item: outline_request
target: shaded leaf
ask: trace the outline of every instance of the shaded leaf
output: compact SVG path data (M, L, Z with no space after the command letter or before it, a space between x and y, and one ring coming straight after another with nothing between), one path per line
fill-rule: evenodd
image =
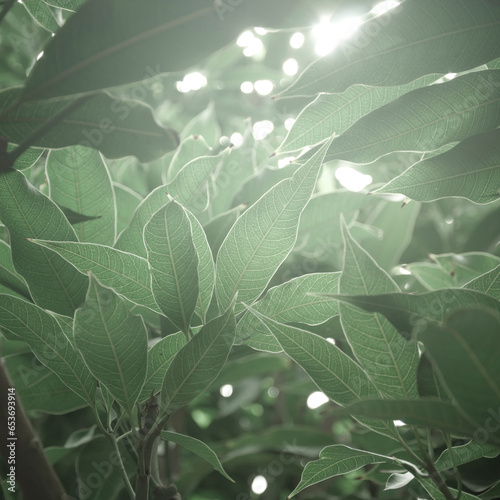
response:
M500 448L494 445L478 443L474 441L471 441L463 445L451 447L451 451L453 454L453 462L451 458L451 454L449 449L444 450L436 461L435 466L438 471L441 471L453 468L454 465L459 466L485 456L491 458L498 456L500 452Z
M498 266L490 271L472 280L464 285L464 288L477 291L482 293L487 294L500 301L500 266Z
M427 355L424 353L420 359L417 372L417 383L419 396L424 397L433 397L442 400L448 400L450 399L440 380L438 375Z
M69 208L65 207L61 205L56 202L56 204L64 214L70 224L73 225L79 224L90 221L94 221L100 218L100 216L89 216L74 211Z
M116 202L116 213L117 217L116 221L117 225L117 234L121 233L129 223L131 220L134 212L142 200L142 197L131 189L118 183L113 182L113 186Z
M4 241L0 241L0 284L2 288L2 293L6 292L8 293L12 292L30 301L32 300L27 286L24 280L15 270L12 262L11 251L10 247ZM3 289L4 286L6 290Z

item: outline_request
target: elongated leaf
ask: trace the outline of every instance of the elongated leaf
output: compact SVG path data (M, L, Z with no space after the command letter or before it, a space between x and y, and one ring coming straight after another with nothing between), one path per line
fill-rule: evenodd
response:
M51 414L65 414L86 406L85 401L66 385L61 380L53 371L41 364L33 354L25 354L9 356L5 358L7 369L11 379L16 389L17 394L21 399L23 406L26 411L35 410Z
M418 339L423 342L434 363L442 377L445 384L460 406L480 427L474 436L480 442L493 441L500 442L500 434L497 429L493 431L488 424L494 419L500 418L496 413L500 407L500 367L498 360L500 353L500 319L482 309L469 309L458 311L449 316L443 325L430 321L425 329L419 332ZM455 369L460 365L460 370Z
M205 110L204 110L198 115L192 118L182 131L181 134L181 138L185 139L191 136L201 135L205 138L210 146L215 146L219 140L221 135L221 129L216 116L214 103L212 100Z
M131 220L135 210L142 200L142 197L131 189L123 185L113 182L113 187L116 201L117 229L118 234L127 227Z
M198 262L198 256L193 240L190 220L182 206L175 201L171 201L153 215L144 230L144 239L147 249L148 260L151 267L151 285L156 302L163 313L181 330L188 336L191 318L197 302L199 293Z
M143 162L151 161L176 148L178 141L175 131L158 126L149 108L135 101L122 101L103 93L94 97L63 119L45 134L34 142L33 146L45 148L59 148L78 144L100 150L107 158L119 158L124 156L133 155ZM0 123L0 132L9 138L11 142L19 144L46 121L65 107L72 103L74 99L59 99L33 103L24 103L15 110L2 115ZM11 107L21 94L21 88L13 88L0 92L0 113Z
M437 3L431 0L410 0L365 24L353 38L341 44L335 51L310 65L291 86L279 96L314 95L320 92L341 92L353 84L384 86L405 84L421 76L433 73L447 73L451 70L458 72L477 67L498 57L500 34L500 10L498 5L487 0L444 0ZM411 67L406 63L413 60Z
M233 303L222 316L217 317L208 323L180 350L168 368L163 381L161 396L160 413L171 413L187 404L208 388L219 374L225 364L234 341L236 328Z
M424 397L431 397L446 401L450 399L448 394L431 363L428 356L424 353L420 359L417 372L417 383L419 396Z
M210 464L221 474L232 482L234 482L228 474L224 470L220 461L214 451L207 445L201 441L192 437L173 432L165 431L161 431L161 438L166 441L176 443L202 458Z
M158 313L162 313L156 303L150 286L151 280L151 274L147 261L140 257L105 246L90 243L53 242L40 240L32 240L37 244L55 252L71 264L83 274L90 272L105 286L112 288L116 293L137 304L148 308Z
M364 85L354 85L341 94L321 94L310 104L302 110L277 152L281 153L299 151L308 146L316 145L334 134L338 136L344 132L359 119L374 110L396 99L409 91L426 86L435 81L436 76L425 76L405 85L386 87L372 87Z
M357 470L366 465L390 462L391 464L393 460L392 458L356 449L343 445L332 445L324 448L321 452L318 460L308 462L302 473L301 481L288 497L290 499L306 488L310 486L331 478Z
M84 2L86 0L43 0L46 4L66 10L72 11L76 11Z
M496 500L500 494L500 481L498 481L490 488L486 491L480 494L478 498L482 500Z
M443 451L435 463L436 470L441 471L453 468L454 464L457 466L465 464L486 456L490 458L496 457L500 453L500 449L496 446L488 444L481 444L474 441L471 441L466 444L452 447L451 451L453 454L453 462L451 458L451 454L449 449Z
M417 344L404 339L387 319L379 315L360 311L342 302L339 306L341 324L347 339L356 357L379 389L387 396L407 398L417 397L416 375L419 358ZM345 245L344 266L339 285L340 293L349 295L387 293L400 290L394 282L359 245L350 235L344 223L343 234Z
M82 147L74 147L50 152L46 164L46 172L48 180L50 198L57 203L74 211L89 216L96 216L100 218L78 224L75 231L80 241L112 245L116 236L116 210L114 193L107 167L97 151Z
M161 390L163 381L166 371L176 355L186 343L186 337L182 332L178 332L162 339L155 344L148 352L148 366L146 379L143 388L139 397L139 401L146 400L151 394L153 390L156 393Z
M498 266L489 272L477 277L464 285L464 288L477 291L482 293L487 294L500 301L500 266Z
M309 295L310 292L329 293L327 290L331 291L338 290L338 283L341 273L318 273L305 275L294 279L272 288L267 292L263 299L253 304L253 309L267 317L281 323L302 323L310 325L315 325L323 323L332 317L338 315L338 303L321 297ZM274 337L256 316L247 311L238 323L237 328L237 343L243 343L255 348L253 341L275 343L278 351L282 350Z
M216 171L221 168L222 163L231 150L228 148L218 156L205 156L194 159L185 165L171 182L167 186L168 194L175 198L184 206L195 213L203 212L207 208L210 198L210 182L215 175Z
M384 155L394 151L409 151L420 152L433 151L448 143L464 140L473 135L493 129L500 125L500 70L488 70L464 75L448 82L415 90L372 112L359 120L333 142L326 156L327 160L340 159L358 163L369 163Z
M244 205L238 205L232 209L219 215L213 219L204 226L205 233L215 259L221 246L227 234L242 212L247 207Z
M174 155L171 161L166 174L166 181L169 182L173 180L183 167L194 159L204 156L209 156L211 149L202 136L198 135L193 135L185 138L181 143Z
M153 0L143 0L140 4L132 0L89 0L61 28L44 49L44 56L35 65L26 84L24 99L37 99L86 92L147 79L164 72L172 72L186 69L232 41L247 27L273 24L282 19L285 5L289 8L290 2L279 1L273 10L266 8L267 3L262 0L239 4L237 8L214 4L210 1L187 0L173 3L166 9L164 3ZM163 48L176 46L176 50L166 50Z
M375 192L382 193L402 193L412 199L420 201L431 201L442 198L456 196L466 198L476 203L483 204L496 201L500 195L500 130L496 129L485 133L473 136L463 141L449 151L429 159L418 162L403 173Z
M276 185L242 215L231 229L219 250L217 258L216 283L215 290L219 307L225 309L237 292L239 301L252 302L261 294L280 265L291 251L296 241L300 215L312 195L328 142L289 179L285 179Z
M322 392L333 401L342 406L352 403L353 401L378 397L379 393L375 385L360 366L337 347L318 335L293 327L281 324L260 314L252 308L248 308L249 312L255 315L276 339L286 354L304 369ZM393 433L393 424L380 424L368 419L361 419L361 422L376 431L391 437Z
M15 270L12 262L11 251L10 247L4 241L0 241L0 282L2 293L9 293L13 292L18 295L28 300L31 300L31 298L28 287L23 279Z
M76 241L76 236L73 229L61 211L52 201L37 190L30 184L22 173L15 171L0 172L0 219L10 231L13 261L17 272L23 276L27 283L34 301L41 307L72 317L74 311L84 300L88 279L80 274L76 269L59 256L26 240L28 238L37 238L61 241Z
M142 318L131 314L124 302L113 290L103 287L91 274L88 293L85 304L75 312L74 331L75 342L92 374L108 389L111 394L126 410L130 416L145 380L147 367L147 332Z
M51 33L53 33L57 31L62 23L62 17L59 12L42 1L34 0L27 0L22 2L28 12L38 24Z

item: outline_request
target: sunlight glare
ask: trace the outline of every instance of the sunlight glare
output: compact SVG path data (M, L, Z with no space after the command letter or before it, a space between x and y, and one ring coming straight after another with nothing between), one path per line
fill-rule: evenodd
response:
M388 0L382 2L378 4L373 8L371 12L376 15L381 15L396 7L401 3L393 0Z
M259 80L254 83L254 88L257 93L262 96L264 96L268 95L273 91L274 87L273 83L269 80Z
M290 41L290 46L294 49L298 49L302 47L305 41L305 37L303 33L299 32L296 32L291 36Z
M243 143L243 137L241 133L237 132L236 132L231 135L230 140L235 149L239 148Z
M274 126L272 122L268 120L262 120L264 121L256 122L253 126L253 136L255 140L262 140L274 130Z
M308 408L313 409L319 408L321 406L329 401L328 397L322 392L318 391L316 391L309 395L308 399L307 400L307 404Z
M264 476L259 475L254 478L252 482L251 488L253 493L257 494L261 494L265 492L267 488L268 484L267 481Z
M296 59L292 58L290 58L285 61L283 65L283 70L286 75L290 76L294 76L298 71L298 63Z
M289 118L285 120L284 125L287 131L290 131L293 126L294 125L296 120L293 118Z
M248 30L244 32L238 37L236 44L240 47L244 48L249 46L255 38L254 34L250 31Z
M358 192L362 190L366 187L371 183L373 179L370 175L365 175L361 173L350 167L344 166L337 168L335 176L342 186L349 190L354 192Z
M253 92L254 88L253 83L249 81L246 81L242 83L240 87L241 92L245 94L249 94Z
M227 398L231 396L233 392L233 386L229 384L225 384L227 385L223 385L220 389L220 394L225 398Z

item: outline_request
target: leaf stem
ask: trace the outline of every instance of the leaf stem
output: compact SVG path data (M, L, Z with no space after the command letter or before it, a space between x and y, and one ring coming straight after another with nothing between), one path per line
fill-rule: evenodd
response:
M112 443L114 449L118 457L120 471L122 475L125 485L128 494L131 500L135 500L135 493L133 488L129 480L122 458L119 448L117 439L115 433L109 433L108 435Z

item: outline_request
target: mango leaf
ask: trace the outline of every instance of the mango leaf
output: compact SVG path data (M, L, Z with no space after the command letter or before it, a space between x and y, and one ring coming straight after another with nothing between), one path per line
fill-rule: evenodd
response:
M448 400L450 399L437 373L427 355L423 353L420 359L417 372L417 383L419 396L424 397L433 397L442 400Z
M430 479L420 477L416 475L416 480L434 500L446 500L446 496L441 492L434 482ZM455 488L447 487L453 498L459 498L462 500L478 500L481 498L475 495L462 491L459 493Z
M210 184L221 165L231 150L229 147L218 156L204 156L194 159L188 163L180 170L176 176L167 186L168 194L175 198L185 207L195 213L199 213L206 210L210 199Z
M278 147L277 154L299 151L308 146L314 146L336 133L338 137L359 119L374 110L394 100L408 92L428 85L436 81L436 76L425 76L405 85L385 87L374 87L363 85L354 85L341 94L321 94L311 103L303 109L297 118L282 144Z
M238 292L240 301L251 302L261 294L278 268L291 251L295 243L301 213L312 195L325 152L330 143L326 144L290 178L282 181L272 188L244 213L240 217L229 232L219 250L217 261L215 290L219 307L224 310Z
M151 287L156 301L160 309L170 321L186 335L189 335L190 322L199 296L198 255L193 240L190 220L182 206L175 201L171 201L153 215L144 229L144 240L146 244L148 260L151 270Z
M164 377L161 393L160 414L172 413L190 402L209 387L219 374L226 362L234 341L236 328L234 313L234 301L224 314L208 322L178 353L170 364Z
M44 49L44 56L35 64L26 83L23 100L44 99L57 96L87 92L118 85L145 80L163 73L183 70L201 61L209 55L232 41L247 27L273 24L282 20L285 5L289 9L290 2L280 1L270 10L264 0L249 2L228 9L208 1L188 0L170 5L167 10L162 2L154 0L144 0L139 4L133 0L90 0L79 9L76 15L71 16ZM175 51L162 49L175 46Z
M174 179L181 169L192 160L204 156L209 156L211 149L202 136L198 135L193 135L185 138L181 143L179 147L173 156L169 165L166 175L166 181L169 182Z
M0 219L10 232L13 262L17 272L25 279L35 303L41 307L72 317L75 309L84 301L85 293L88 283L87 277L83 276L72 266L59 256L48 250L37 246L26 240L30 238L37 238L61 241L77 241L75 232L59 208L48 198L33 187L21 172L13 171L0 172Z
M494 129L500 125L500 70L487 70L463 75L445 83L433 85L412 91L370 113L359 120L333 142L325 157L326 161L337 159L358 163L370 163L382 156L394 151L426 152L435 150L448 143L464 140L471 136Z
M336 403L343 406L358 400L378 397L379 393L375 385L364 370L354 361L336 346L330 343L325 339L317 335L295 327L284 325L264 316L252 308L247 306L248 311L255 315L276 339L286 354L304 369L321 391L329 398ZM392 424L384 423L380 424L368 419L360 419L361 423L382 434L392 437L395 433Z
M15 270L12 261L11 250L7 243L0 241L0 284L2 293L9 293L13 292L18 295L30 301L32 301L29 290L23 278Z
M82 241L107 245L113 245L116 237L116 215L115 198L110 176L106 165L97 151L82 147L74 147L50 151L46 164L46 173L48 180L50 198L57 203L84 215L100 217L98 219L80 223L75 229L78 239Z
M130 416L134 410L135 403L140 393L145 380L147 367L147 332L142 318L131 314L123 300L112 289L104 287L90 273L90 284L85 304L75 312L74 331L75 343L91 372L106 388L111 394L124 408Z
M339 309L342 328L354 354L380 391L389 397L410 398L417 397L417 369L419 358L417 344L406 340L387 319L379 315L365 312L344 303L339 303ZM347 227L343 223L343 235L345 243L344 265L339 285L339 292L348 295L390 293L399 289L395 283L376 263L370 256L350 235Z
M111 288L118 294L130 301L148 308L157 313L162 313L156 303L150 286L151 280L151 273L146 259L102 245L87 243L55 242L39 240L31 240L37 244L55 252L81 272L86 275L90 270L103 285Z
M500 481L498 481L490 488L484 492L480 494L478 498L482 500L496 500L500 494Z
M56 204L61 210L70 224L73 225L79 224L90 221L94 221L100 219L100 216L89 216L74 211L69 208L63 206L56 202Z
M500 367L498 363L500 352L500 318L481 309L468 308L460 310L450 315L443 324L431 322L418 334L418 339L423 342L445 384L460 407L480 426L474 435L477 441L484 443L488 441L500 443L500 432L492 431L488 423L494 418L500 418L495 412L500 406ZM460 365L460 370L455 369Z
M35 164L39 159L42 155L44 151L36 148L28 148L25 152L20 155L15 161L13 167L17 170L24 170L29 168ZM7 149L9 153L17 147L13 144L9 143Z
M321 452L318 460L308 462L303 470L301 479L298 485L287 498L290 499L306 488L313 485L336 476L343 475L361 468L366 465L384 463L394 463L394 459L365 451L359 450L343 445L332 445L324 448Z
M137 193L131 189L125 186L115 182L113 182L113 186L116 202L116 212L117 234L121 233L128 225L131 220L135 210L142 200L143 198Z
M59 28L63 21L62 17L58 11L42 1L34 0L27 0L22 3L30 15L38 24L51 33L56 32Z
M156 393L161 390L163 381L166 371L179 351L186 343L186 337L181 331L167 336L160 340L149 349L148 354L148 361L147 374L145 382L139 397L139 401L145 401L151 394L153 390Z
M411 0L365 23L353 38L344 42L330 54L311 64L288 89L280 93L277 97L298 96L311 96L321 92L340 93L355 83L376 86L389 86L405 84L419 77L433 73L444 74L452 70L458 72L477 67L498 57L499 45L490 40L500 40L500 9L498 5L487 0L443 0L437 4L431 0ZM414 61L410 68L406 64L409 60Z
M46 4L66 10L71 11L75 11L86 1L84 0L43 0Z
M447 197L463 197L480 204L489 203L498 200L500 185L500 130L497 129L468 138L447 152L416 163L400 175L374 192L381 193L401 193L414 200L423 201L432 201Z
M219 141L221 134L221 129L215 113L215 106L213 101L211 101L205 110L198 115L192 118L182 131L180 135L182 139L186 139L190 136L196 136L200 135L205 138L209 146L215 146Z
M169 431L162 431L160 437L166 441L175 443L190 451L208 462L217 471L232 482L234 482L228 474L224 470L220 461L214 451L207 445L201 441L192 437Z
M477 426L468 419L464 418L458 409L450 403L433 399L425 399L371 400L367 400L355 402L338 411L358 417L386 420L403 420L406 424L441 430L459 436L472 436Z
M92 376L78 351L76 351L61 329L58 323L52 316L36 305L11 296L0 294L0 328L7 330L26 342L40 361L43 364L53 371L64 383L90 405L93 405L96 385L95 380Z
M499 455L500 449L495 445L478 443L472 440L465 444L452 447L451 451L448 449L444 450L438 458L435 463L436 470L441 471L453 468L454 464L458 466L475 460L484 457L493 458ZM451 458L451 453L453 454L453 461Z
M214 258L216 258L219 250L227 234L238 218L246 207L246 205L238 205L232 209L217 216L212 219L203 227Z
M87 406L84 400L66 385L61 380L54 372L39 362L32 353L9 356L5 358L8 373L16 389L16 393L20 398L24 408L27 411L35 410L50 414L65 414Z
M101 92L71 113L34 142L33 146L45 148L60 148L77 144L100 150L107 158L119 158L133 154L142 162L152 161L178 146L177 134L170 129L162 128L155 120L149 107L134 101L119 100ZM21 95L21 88L11 88L0 92L0 112L2 112L0 122L0 132L12 142L19 144L50 118L74 101L72 98L22 104L13 111L8 111Z
M468 289L477 291L482 293L487 294L500 301L500 265L495 268L487 273L481 275L462 286Z
M310 325L319 325L334 316L338 315L338 302L327 299L309 295L310 292L327 293L338 290L338 283L341 273L317 273L315 274L308 274L291 280L268 290L263 299L257 302L252 306L254 310L279 323L302 323ZM280 344L276 342L275 338L255 315L247 311L238 323L237 330L236 343L243 343L252 347L254 338L257 342L265 341L272 343L276 343L277 351L281 350Z

